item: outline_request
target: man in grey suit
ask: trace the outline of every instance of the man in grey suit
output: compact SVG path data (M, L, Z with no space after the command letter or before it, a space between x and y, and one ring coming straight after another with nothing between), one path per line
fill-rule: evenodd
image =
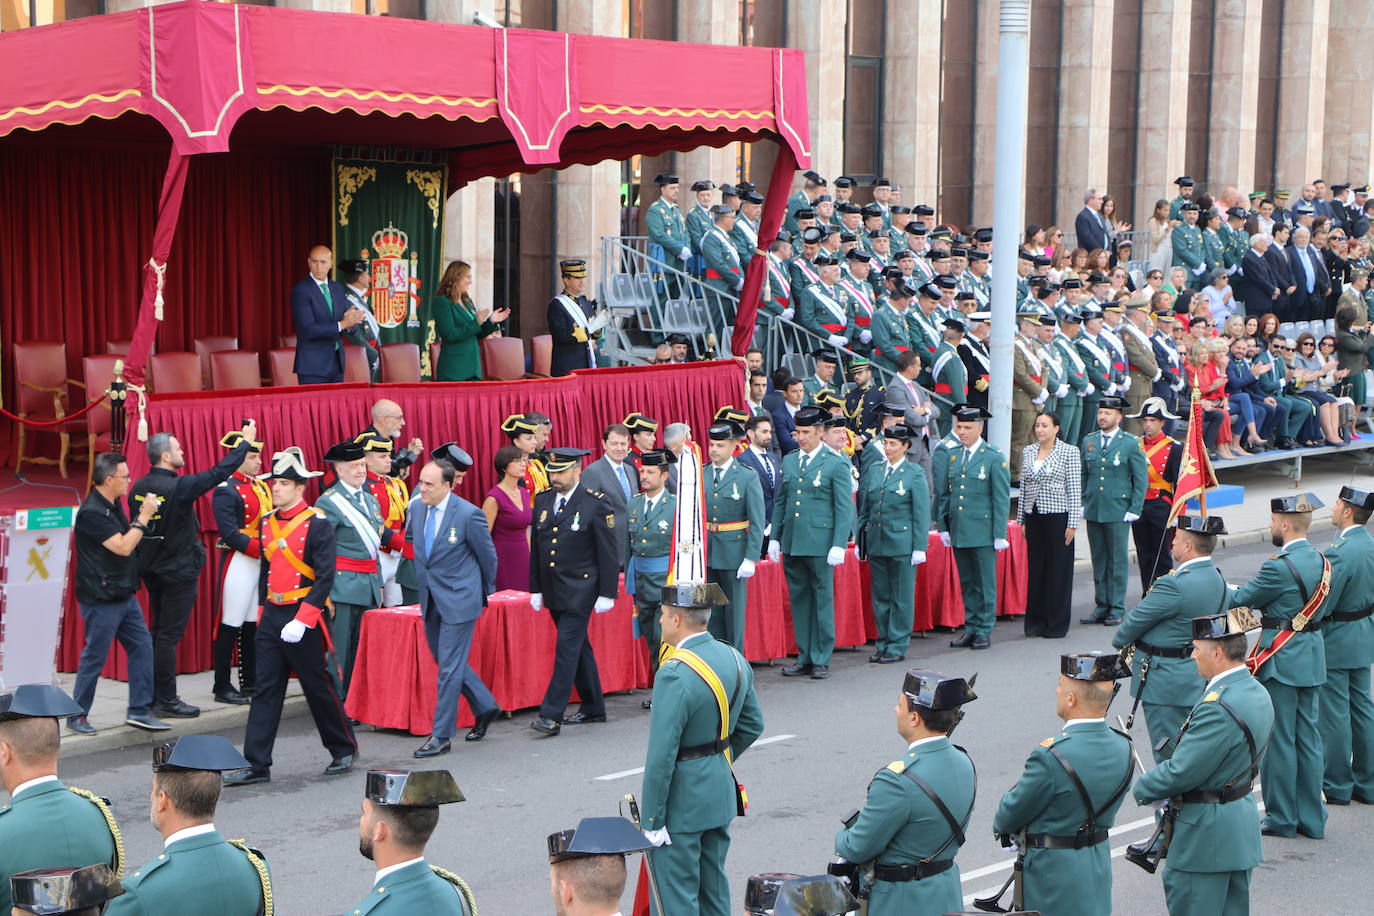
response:
M630 432L623 424L612 424L603 431L603 455L582 472L581 483L589 489L603 493L614 514L619 567L623 570L628 559L628 533L626 525L626 513L629 501L640 489L637 469L627 461L630 447Z
M439 669L433 731L426 743L413 754L420 759L448 753L457 718L460 692L476 716L476 726L465 736L467 741L480 740L502 709L468 662L478 617L484 612L486 596L493 592L498 559L483 512L452 492L457 470L448 461L431 461L422 468L419 478L419 500L413 504L405 536L413 546L418 592L428 643Z
M925 473L927 482L933 493L934 480L931 468L931 454L938 441L932 444L932 435L936 433L933 423L940 415L940 409L931 396L916 380L922 371L920 354L913 349L901 353L897 360L898 372L885 388L885 404L904 409L903 422L914 429L917 435L910 442L907 459L918 462Z

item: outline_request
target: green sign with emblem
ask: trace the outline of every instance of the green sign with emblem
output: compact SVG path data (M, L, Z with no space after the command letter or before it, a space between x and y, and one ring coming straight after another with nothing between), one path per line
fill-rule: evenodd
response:
M34 530L68 528L73 527L77 506L58 506L17 510L15 514L16 530Z

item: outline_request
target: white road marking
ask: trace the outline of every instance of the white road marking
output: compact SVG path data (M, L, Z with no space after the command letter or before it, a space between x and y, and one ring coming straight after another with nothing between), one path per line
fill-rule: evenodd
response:
M644 772L644 766L595 777L593 781L611 781L631 776L639 775ZM781 734L755 741L751 748L755 748L765 745L794 738L797 736L790 734Z

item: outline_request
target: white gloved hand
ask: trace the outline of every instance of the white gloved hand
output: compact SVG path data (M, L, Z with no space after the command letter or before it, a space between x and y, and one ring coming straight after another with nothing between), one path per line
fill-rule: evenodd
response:
M647 841L651 843L654 847L660 847L666 845L671 845L671 840L668 832L666 828L649 831L644 831L644 835Z
M1092 383L1089 383L1084 391L1080 392L1080 397L1086 397L1095 394L1097 389L1095 387Z
M1161 378L1163 374L1162 369L1157 368L1155 373L1151 380L1153 382L1157 382Z
M911 565L916 566L926 561L926 553L923 551L917 550L912 552L911 561Z
M1123 521L1127 523L1134 522L1140 518L1139 514L1128 512L1124 516Z
M1205 265L1200 265L1193 269L1192 273L1199 276L1202 275L1205 269Z
M947 548L951 547L951 538L949 532L945 531L938 532L938 536L943 546Z
M827 554L826 560L829 566L836 567L843 564L845 557L845 548L841 547L831 547Z
M742 276L738 281L735 286L736 291L742 290L744 283L744 279Z
M752 577L755 572L755 561L749 558L745 558L739 567L737 573L737 578L742 579L746 579Z
M1066 383L1062 383L1055 391L1054 395L1057 399L1061 399L1065 397L1069 391L1069 387Z
M688 260L691 256L691 252L689 247L683 246L678 254L679 259L684 260Z
M287 643L296 643L300 642L308 628L304 623L293 619L286 624L282 629L280 635L281 639Z
M536 611L541 611L543 604L542 593L532 593L529 598L532 609Z
M767 549L767 556L770 561L779 562L781 558L780 543L776 540L770 540Z
M790 307L782 309L781 316L784 320L791 321L795 313L794 309Z
M1184 390L1186 384L1184 378L1180 378L1171 384L1172 391L1179 392Z
M1005 550L1009 547L1009 543L1007 539L1003 538L995 538L993 544L994 550L999 552Z
M594 605L594 611L597 613L604 613L612 609L615 604L615 599L599 596Z
M848 338L840 335L831 334L827 339L827 341L831 346L840 347L848 346Z
M1047 400L1049 393L1047 390L1042 390L1042 392L1036 397L1032 399L1032 403L1038 406L1042 404Z
M860 338L861 343L866 344L870 343L872 339L872 335L870 331L865 329L860 332Z

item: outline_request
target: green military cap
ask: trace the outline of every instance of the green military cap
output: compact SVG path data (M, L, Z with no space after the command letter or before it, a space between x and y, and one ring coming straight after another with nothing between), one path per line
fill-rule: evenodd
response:
M242 432L238 430L234 430L225 434L218 443L223 447L229 449L234 449L244 440L244 436ZM249 440L249 446L248 451L251 453L255 452L261 453L264 444L260 441Z
M1260 617L1249 607L1236 607L1225 612L1192 618L1192 638L1198 640L1219 640L1234 636L1240 636L1261 626Z
M1374 509L1374 491L1359 489L1349 486L1342 486L1338 498L1356 508L1367 509Z
M727 599L717 583L701 583L699 584L676 584L663 587L661 595L661 604L684 609L706 609L727 604Z
M1311 512L1324 507L1324 503L1314 494L1307 492L1296 495L1272 498L1270 502L1271 513L1280 514L1297 514Z
M648 467L666 467L677 462L677 455L671 449L650 449L641 454L640 459L641 466Z
M910 670L905 674L902 692L917 706L934 711L953 709L977 699L977 695L972 691L972 682L961 677L949 677L931 670Z
M444 461L454 466L456 470L465 471L470 469L474 462L470 455L455 442L449 442L436 447L431 453L431 459L437 461Z
M561 472L580 465L580 459L590 454L590 450L573 448L556 448L549 451L549 459L546 463L546 470L550 472Z
M802 876L790 873L764 873L750 876L747 881L744 899L745 913L749 916L769 916L773 914L779 890L785 882Z
M1040 311L1032 305L1027 303L1018 311L1016 316L1019 321L1023 321L1037 325L1041 324L1042 315Z
M861 903L851 893L845 880L838 876L828 874L806 877L794 878L784 881L778 890L773 910L774 916L840 916L857 911Z
M816 406L828 408L843 406L843 402L833 390L829 389L823 389L815 395Z
M51 685L32 684L16 686L11 692L0 694L0 722L24 718L58 718L83 715L85 711L61 689Z
M1223 518L1215 515L1205 517L1201 516L1180 515L1176 522L1176 528L1181 531L1186 531L1202 535L1223 535L1228 534Z
M547 845L551 864L577 858L604 855L625 855L646 850L652 846L645 838L643 832L627 819L622 817L583 818L575 829L560 831L547 836Z
M1251 201L1267 198L1267 191L1251 191L1248 197Z
M153 749L152 764L153 771L178 770L224 771L250 767L249 763L227 738L213 735L187 735L171 741L155 745Z
M1291 195L1291 192L1286 189L1275 189L1273 193L1273 197L1278 200L1288 199Z
M82 867L49 867L19 872L10 877L11 899L15 910L46 916L58 916L62 914L100 914L108 901L125 893L125 889L108 865L101 863Z
M509 437L514 438L523 434L532 434L537 432L537 425L523 414L514 414L507 417L501 424L501 431Z
M1074 680L1097 682L1122 679L1133 676L1131 670L1123 661L1120 654L1115 652L1109 653L1097 651L1078 653L1066 653L1061 655L1061 674Z
M378 769L367 772L364 796L374 804L389 807L432 807L466 801L450 772L446 769L428 770L413 770Z

